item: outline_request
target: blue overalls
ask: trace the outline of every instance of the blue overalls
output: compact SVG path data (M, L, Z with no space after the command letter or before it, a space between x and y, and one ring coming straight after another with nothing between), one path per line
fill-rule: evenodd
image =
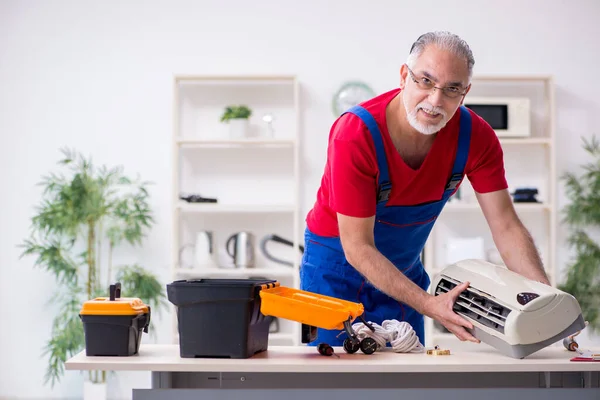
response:
M460 124L458 146L451 176L439 201L411 206L386 206L391 186L382 136L375 120L367 110L360 106L356 106L347 111L361 118L371 133L375 146L379 175L376 214L374 232L375 244L378 250L386 257L411 280L424 290L428 290L430 279L422 264L420 255L436 220L447 201L461 181L468 155L471 132L471 116L464 106L460 107ZM364 279L362 275L346 261L339 237L325 237L317 235L306 229L305 234L305 247L300 268L301 289L363 304L365 311L364 317L366 321L380 324L387 319L394 319L408 322L416 332L422 344L425 344L423 316L410 307L386 295ZM336 330L327 330L319 328L317 332L317 339L310 344L315 345L320 342L325 342L333 346L341 346L347 335Z

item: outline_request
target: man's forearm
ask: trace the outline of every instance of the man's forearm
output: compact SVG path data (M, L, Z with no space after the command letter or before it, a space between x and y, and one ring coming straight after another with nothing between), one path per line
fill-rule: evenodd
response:
M429 294L409 279L373 246L365 244L359 248L355 248L347 255L349 263L355 268L372 284L380 290L396 300L406 304L414 309L418 312L424 315L429 315L426 306L431 297Z
M503 260L509 269L522 275L530 279L547 284L551 284L546 274L539 254L536 248L532 237L523 224L519 222L512 225L505 230L494 235L494 240Z

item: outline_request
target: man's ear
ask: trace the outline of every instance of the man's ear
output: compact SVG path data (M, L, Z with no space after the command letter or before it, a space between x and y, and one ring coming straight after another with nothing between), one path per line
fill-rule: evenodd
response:
M461 102L460 100L460 105L463 105L464 101L464 100L466 96L470 90L471 89L471 85L470 83L465 91L465 93L462 97Z
M406 64L403 64L400 69L400 82L399 87L403 90L406 84L406 80L408 75L408 68Z

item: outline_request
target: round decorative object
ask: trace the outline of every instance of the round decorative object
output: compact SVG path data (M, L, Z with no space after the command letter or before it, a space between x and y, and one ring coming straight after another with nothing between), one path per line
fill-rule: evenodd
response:
M336 116L339 116L350 108L358 104L375 96L375 92L365 83L357 81L345 82L335 94L333 98L333 111Z

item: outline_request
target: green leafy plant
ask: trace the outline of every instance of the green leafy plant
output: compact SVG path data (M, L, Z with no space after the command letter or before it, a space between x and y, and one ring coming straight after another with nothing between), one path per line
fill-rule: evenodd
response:
M247 119L253 114L250 108L244 105L235 106L233 105L225 108L225 110L221 118L221 122L227 122L232 119Z
M569 246L575 250L574 260L569 264L565 283L559 286L560 289L573 295L580 303L585 320L589 323L588 327L594 332L600 328L599 312L600 308L600 242L594 236L598 237L600 225L600 143L594 135L590 140L583 139L583 148L592 157L592 161L583 165L583 171L580 176L568 171L562 178L565 182L567 195L572 202L563 209L564 221L571 227L568 239Z
M154 275L137 264L127 265L113 265L113 254L117 246L128 244L134 246L140 245L147 231L154 222L148 202L148 182L132 179L124 175L122 166L111 168L104 167L95 168L90 160L75 151L62 149L63 157L59 162L60 167L68 172L51 173L43 178L40 184L43 188L42 198L31 221L30 236L20 246L24 249L20 257L36 256L34 265L52 274L58 284L58 292L51 300L58 308L49 339L43 353L49 360L44 383L51 382L52 386L59 381L64 371L64 363L67 358L85 349L83 325L79 315L83 302L96 297L108 297L110 283L121 282L122 297L138 297L152 308L152 316L166 305L166 297L162 286ZM105 382L106 372L90 371L89 379L94 382Z

